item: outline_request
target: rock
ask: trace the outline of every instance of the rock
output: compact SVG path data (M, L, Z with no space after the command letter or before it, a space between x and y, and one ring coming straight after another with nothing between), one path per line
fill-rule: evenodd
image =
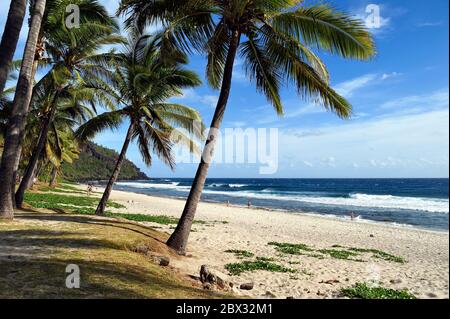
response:
M254 287L254 283L252 282L250 283L245 283L240 285L240 289L243 290L252 290Z
M370 234L369 237L373 238L376 237L372 234Z
M427 295L426 293L427 297L432 298L437 298L438 296L434 293L427 293Z
M141 243L137 245L134 248L134 252L136 252L142 254L148 254L150 250L150 248L145 244Z
M400 279L394 279L390 280L390 283L393 284L398 284L402 283L402 280Z
M263 296L267 298L276 298L276 295L269 291L266 291L266 292Z
M165 266L164 267L169 265L170 263L170 259L167 257L161 256L163 257L160 257L159 265L161 266Z
M213 285L209 283L204 283L203 285L203 289L208 290L213 290Z
M208 283L212 285L217 285L219 288L223 289L227 288L228 284L223 278L225 277L224 275L217 271L210 270L207 265L202 265L200 271L200 279L202 283Z

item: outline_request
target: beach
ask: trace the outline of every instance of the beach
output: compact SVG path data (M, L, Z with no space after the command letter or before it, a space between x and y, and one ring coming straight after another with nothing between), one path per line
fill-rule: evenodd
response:
M195 223L189 239L187 257L171 261L172 265L187 275L198 276L201 265L207 265L220 273L237 288L244 283L254 283L254 288L249 291L234 288L235 294L257 298L339 298L341 288L347 288L359 282L363 282L399 290L406 289L419 298L449 298L449 233L354 220L348 220L297 213L234 206L218 203L201 202L198 207L196 219L203 223ZM180 217L185 200L154 196L114 190L110 199L127 207L109 210L125 213ZM274 272L261 270L244 272L239 275L230 276L225 268L226 264L244 262L242 261L263 257L290 270L286 272ZM278 249L281 243L302 244L308 247L299 254L284 253ZM350 248L361 253L342 260L333 253L344 248ZM248 252L254 255L249 259L244 259L232 253L226 253L227 250L240 250ZM150 223L144 223L168 233L173 232L173 226ZM372 252L377 250L399 258L405 262L397 262ZM95 191L102 191L102 187L96 187ZM85 185L79 187L85 190Z

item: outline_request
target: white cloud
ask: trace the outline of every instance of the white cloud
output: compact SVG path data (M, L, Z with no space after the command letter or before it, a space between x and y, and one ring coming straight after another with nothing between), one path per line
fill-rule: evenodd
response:
M341 95L348 98L352 96L355 91L371 84L378 78L377 74L367 74L341 83L335 86L335 90Z
M444 23L441 21L437 21L433 22L423 22L416 25L419 27L433 27L440 26Z
M383 73L381 76L381 80L385 80L391 78L397 77L401 75L401 73L396 72L393 72L389 73Z
M355 92L366 87L379 84L384 81L391 78L397 77L401 75L401 73L395 72L386 73L380 74L375 73L367 74L339 83L335 86L335 90L341 95L347 98L352 97Z
M200 95L195 89L187 89L183 91L183 95L175 98L173 99L180 100L187 100L200 103L207 106L214 108L215 108L218 100L218 96L216 95L212 95L208 94L204 95Z
M376 119L321 128L321 134L315 135L294 134L295 129L280 130L279 145L280 168L284 165L283 160L287 158L294 158L301 163L320 163L310 169L308 173L312 176L321 177L406 177L441 177L448 176L449 148L449 109L444 109L420 114L408 115L397 115L382 119ZM355 174L351 176L341 174L351 174ZM337 171L336 167L342 168Z
M447 88L432 92L431 94L413 95L408 96L386 102L381 105L381 109L399 109L406 108L410 111L425 110L436 109L448 106L449 104L449 92Z

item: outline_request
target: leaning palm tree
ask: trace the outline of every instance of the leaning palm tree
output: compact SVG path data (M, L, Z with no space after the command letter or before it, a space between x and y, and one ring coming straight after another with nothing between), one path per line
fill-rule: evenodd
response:
M118 27L115 21L107 14L106 9L93 0L51 0L46 15L48 21L43 24L42 41L45 51L40 63L52 67L45 77L35 86L35 91L42 90L42 87L54 95L51 106L42 110L45 116L41 116L41 129L35 149L25 170L24 175L15 196L16 206L21 207L25 191L29 187L36 171L38 160L43 152L46 138L53 118L57 110L58 100L62 91L82 79L100 76L104 71L102 66L94 62L98 59L102 60L102 54L97 52L104 46L123 42L122 37L116 34ZM80 13L83 17L78 28L68 29L64 25L65 6L70 3L77 3L80 8ZM55 77L61 79L56 82Z
M13 58L19 38L20 32L22 27L26 9L27 0L12 0L10 4L8 15L2 37L0 44L0 95L3 91L6 83Z
M35 0L33 10L31 10L31 21L17 85L9 119L7 126L4 147L0 167L0 179L2 182L0 185L0 218L12 219L14 215L13 192L13 186L15 181L16 171L19 164L22 143L30 101L32 96L33 80L33 68L37 42L44 13L46 4L46 0Z
M151 149L165 163L173 169L174 165L172 150L174 142L181 142L195 152L195 145L193 138L202 138L203 126L199 113L193 109L182 105L166 102L172 97L181 95L183 89L197 86L201 83L196 74L183 68L187 61L183 54L163 55L159 49L161 39L131 31L129 42L126 46L124 53L111 53L110 60L104 62L112 67L111 77L108 82L93 82L91 86L108 92L122 107L118 110L104 113L82 125L78 130L77 135L82 140L93 137L95 133L107 128L117 128L119 124L126 120L129 122L128 128L123 145L115 166L96 211L96 215L103 215L113 186L119 176L121 167L130 143L136 139L143 160L147 165L151 165L152 161Z
M350 117L351 105L330 87L328 73L324 64L312 50L326 51L347 58L353 58L362 60L371 58L375 52L373 40L361 21L356 20L326 4L305 7L302 0L161 0L157 1L137 0L122 0L119 13L130 13L126 21L127 25L137 24L142 28L149 24L160 23L164 28L163 33L164 45L168 49L178 48L187 52L196 51L205 54L208 60L206 73L209 83L215 88L220 88L220 93L204 152L178 225L168 241L168 245L182 254L185 253L188 238L210 165L209 155L216 142L215 134L221 125L231 88L234 62L238 54L243 58L247 77L256 84L257 90L263 93L271 103L279 116L284 113L279 91L282 84L293 84L301 97L313 98L342 118Z

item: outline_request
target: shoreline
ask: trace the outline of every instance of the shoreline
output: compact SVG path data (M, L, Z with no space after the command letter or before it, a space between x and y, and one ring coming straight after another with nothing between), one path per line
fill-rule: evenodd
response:
M406 227L398 227L377 223L366 223L314 215L232 206L227 207L225 203L213 203L201 201L195 219L206 223L194 224L189 239L187 257L182 259L173 261L173 265L185 274L198 276L201 265L206 264L237 286L244 283L254 282L254 289L247 291L236 289L236 294L256 298L337 298L340 289L349 287L359 282L369 282L376 278L383 287L395 289L407 289L419 298L448 298L449 233ZM163 215L179 218L185 201L168 197L159 197L138 193L113 190L110 199L127 207L122 209L109 209L114 212L153 215ZM297 255L280 253L270 242L306 245L316 252L331 252L339 247L352 247L369 250L379 250L402 258L407 261L403 264L372 257L369 253L353 258L362 258L364 262L336 258L324 255L319 258L313 254L302 252ZM237 276L229 276L226 268L227 264L238 264L247 261L255 261L257 257L268 258L278 265L295 271L295 273L282 273L259 270L255 271L247 271ZM143 223L170 234L175 225L164 225L152 223ZM249 252L254 257L242 259L226 250L240 250ZM96 191L102 190L96 186Z
M219 201L205 199L201 199L200 202L221 205L225 207L233 207L238 208L262 210L272 212L280 212L290 214L296 214L335 220L340 221L347 221L357 223L378 224L383 226L403 229L403 228L415 230L442 233L449 233L449 229L441 229L400 223L384 221L378 221L362 218L355 218L355 220L350 220L349 216L328 214L316 212L306 212L298 210L291 210L280 208L275 208L252 205L253 206L249 208L245 205L233 204L231 202L229 206L223 202ZM149 193L127 190L116 190L118 191L143 195L152 197L185 201L186 198L177 196L148 194ZM94 186L103 189L103 186ZM81 183L78 185L86 185Z

